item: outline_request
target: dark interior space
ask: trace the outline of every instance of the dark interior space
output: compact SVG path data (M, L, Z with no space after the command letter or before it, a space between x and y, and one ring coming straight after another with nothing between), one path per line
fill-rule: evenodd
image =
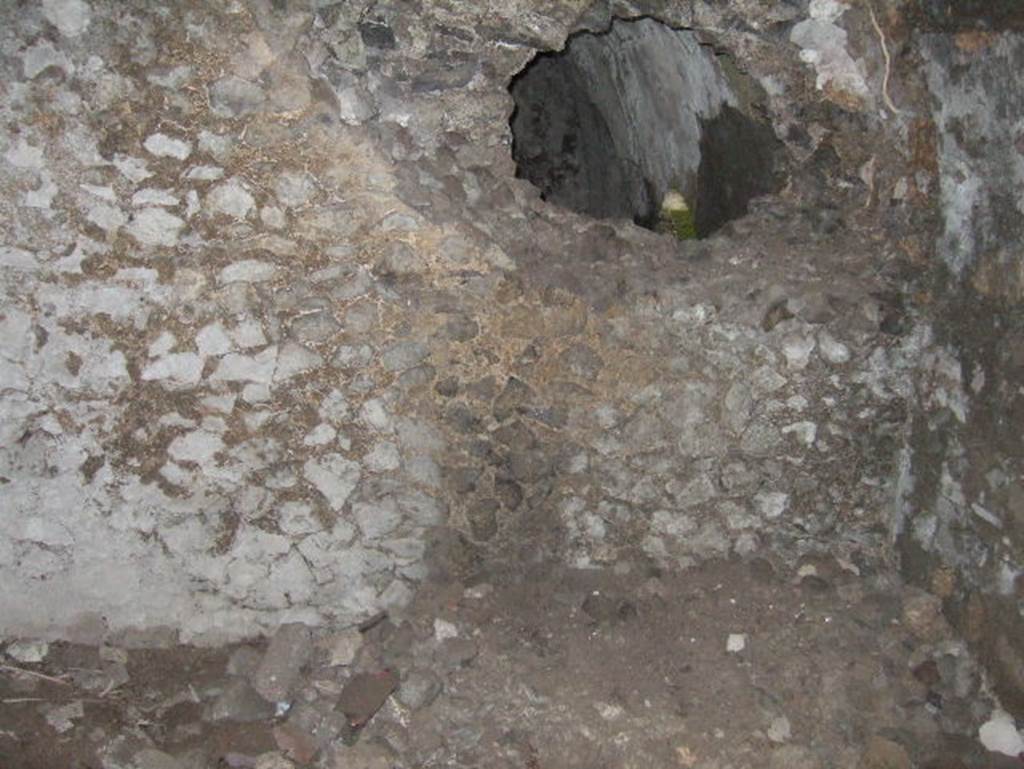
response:
M754 91L735 66L722 67L722 57L692 31L675 29L649 18L629 21L616 20L602 33L582 32L570 38L563 51L539 54L512 82L510 89L517 106L511 120L517 174L537 186L545 200L599 218L627 218L646 228L656 229L667 192L681 193L694 215L697 237L706 237L730 220L746 214L750 199L779 190L781 184L779 144L770 125L757 116L757 105L737 95Z

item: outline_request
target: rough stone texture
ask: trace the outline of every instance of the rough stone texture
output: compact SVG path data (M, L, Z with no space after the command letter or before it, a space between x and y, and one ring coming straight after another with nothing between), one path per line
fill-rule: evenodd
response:
M948 14L941 25L936 15L924 19L922 40L928 83L933 95L933 136L929 159L939 170L937 260L929 283L936 340L915 374L916 395L909 443L904 459L902 506L897 528L904 570L912 581L941 597L947 615L989 665L996 691L1019 717L1024 711L1024 510L1022 416L1024 412L1024 364L1019 353L1024 334L1020 311L1024 297L1024 271L1021 186L1024 182L1024 153L1019 116L1024 105L1024 93L1016 83L1024 57L1024 43L1011 18L1016 12L995 2L977 17Z
M827 549L863 569L890 557L894 537L908 574L944 599L946 611L992 662L1008 700L1023 689L1021 658L1020 319L1020 160L1019 91L1006 88L1020 70L1021 44L1012 27L950 30L920 20L923 4L876 3L893 70L889 73L867 9L842 2L615 2L617 17L655 17L713 40L757 87L757 103L784 146L788 189L700 244L681 244L619 220L595 221L545 204L530 183L514 178L508 82L540 51L561 50L572 32L609 29L612 3L543 2L290 4L252 0L223 5L56 1L0 9L5 98L0 106L0 340L0 634L87 639L168 626L187 642L249 637L287 623L350 625L406 602L431 570L469 576L488 562L679 567L717 556L767 554L786 561Z
M585 32L571 39L561 54L540 56L510 87L517 106L512 120L518 173L538 186L547 200L599 217L629 218L653 226L668 190L682 193L700 215L697 231L703 235L745 211L750 198L777 189L774 167L774 137L769 127L762 141L755 121L738 107L753 111L753 105L743 105L737 94L742 83L732 84L710 45L703 45L696 32L673 29L650 18L633 21L615 20L599 34ZM710 190L732 187L733 195L714 195ZM714 146L716 139L732 147Z
M309 630L303 625L295 623L281 626L271 639L270 644L252 678L253 688L265 699L270 702L278 702L287 701L290 693L301 674L302 668L310 659L313 648Z

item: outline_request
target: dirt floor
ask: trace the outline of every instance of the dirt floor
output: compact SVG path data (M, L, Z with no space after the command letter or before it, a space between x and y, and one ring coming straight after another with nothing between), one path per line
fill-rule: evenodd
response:
M532 769L699 767L706 769L864 767L868 769L1021 767L1022 761L985 753L974 736L992 708L974 664L943 621L934 598L903 587L887 574L859 574L851 564L806 561L797 573L777 574L766 561L719 562L674 575L620 569L616 572L549 570L516 577L493 575L487 583L429 585L403 617L381 617L359 629L313 632L288 625L267 643L216 649L128 650L25 642L8 646L0 671L0 766L4 769L213 769L217 767L272 769L304 765L342 769L401 767L484 767Z

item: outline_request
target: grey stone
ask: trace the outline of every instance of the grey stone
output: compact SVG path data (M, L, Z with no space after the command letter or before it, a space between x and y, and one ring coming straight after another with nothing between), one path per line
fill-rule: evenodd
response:
M381 441L374 445L373 449L364 457L364 463L369 470L375 472L385 472L397 469L401 464L401 457L396 445L389 441Z
M505 386L493 405L493 415L499 421L504 421L517 413L522 413L528 405L532 402L534 395L532 388L521 380L515 377L510 377Z
M367 366L372 362L374 355L373 349L367 345L344 345L339 347L331 361L332 365L338 368L346 369L355 368L361 368Z
M406 276L416 274L425 270L428 264L412 247L402 241L393 241L388 243L377 266L377 271L383 274L398 276Z
M243 182L237 179L231 179L217 185L207 194L205 202L208 211L214 214L219 214L240 220L246 219L255 207L255 200Z
M328 664L332 666L349 666L354 662L358 653L364 642L364 634L354 629L338 633L322 640L319 645L328 652Z
M505 468L511 478L524 483L532 483L550 475L554 472L552 463L542 450L538 450L531 451L515 452L508 457L505 463Z
M312 642L309 628L299 623L283 624L272 638L260 664L252 679L252 686L267 702L278 702L287 701L295 685L298 681L304 665L308 663L312 654Z
M182 219L157 207L150 207L138 211L126 227L127 232L142 245L156 247L173 247L178 243L179 235L185 224Z
M246 282L260 282L272 279L277 273L279 269L277 265L273 263L259 260L243 260L226 265L220 272L218 277L219 283Z
M494 484L495 488L495 493L505 509L512 511L516 510L522 502L524 497L522 487L512 479L496 479Z
M804 746L792 745L784 745L770 750L768 761L768 769L822 769L825 764L811 749Z
M159 750L153 749L145 749L135 754L134 759L134 765L133 769L186 769L184 764L169 754Z
M90 24L92 16L92 11L88 3L83 0L42 0L43 15L55 26L63 37L77 37L86 31Z
M304 172L292 171L286 171L278 176L274 184L274 191L280 203L286 207L292 208L301 206L308 202L315 193L317 188L313 178Z
M42 40L29 47L22 56L23 71L26 78L33 79L50 67L55 67L69 74L75 71L75 66L64 52L57 49L48 41Z
M6 655L17 662L25 664L30 664L42 662L47 656L49 652L49 645L46 641L36 640L33 641L25 640L23 641L16 641L9 643L3 651Z
M368 333L379 324L379 309L373 302L363 301L355 304L346 310L344 314L344 325L346 330L358 334Z
M527 426L520 421L517 420L503 425L496 430L492 434L496 441L514 451L527 451L536 447L538 443L534 434Z
M211 721L253 722L274 718L276 710L275 705L262 697L247 680L239 678L230 680L208 709L205 718Z
M262 111L266 101L266 96L262 89L256 84L232 75L218 80L210 89L210 99L214 112L224 117L236 117Z
M450 671L467 666L477 657L479 650L475 641L465 638L450 638L441 642L434 654L435 660L443 670Z
M339 454L330 454L318 459L309 459L303 466L304 475L326 499L332 509L336 511L341 510L348 498L360 480L361 472L359 465Z
M381 363L387 371L401 371L414 367L423 361L429 354L429 350L423 343L415 341L402 341L391 346L381 355Z
M144 142L143 145L147 151L157 157L169 157L182 161L188 158L193 148L189 142L159 133L151 134Z
M461 402L453 402L444 410L444 419L446 423L459 432L466 434L471 434L481 430L481 423L479 417L471 410L469 406Z
M497 516L500 506L498 500L491 498L485 498L472 504L467 514L471 532L475 539L485 541L492 539L497 534L498 526Z
M450 398L455 397L459 391L459 380L455 377L447 377L436 382L434 390L443 397Z
M439 678L431 672L417 669L410 672L401 683L396 695L400 703L412 710L418 710L428 706L433 703L441 692L443 687Z
M250 646L243 646L234 650L230 656L226 667L226 671L228 675L237 677L248 678L252 676L258 668L262 657L261 652Z
M575 344L565 350L560 357L561 362L576 376L587 381L593 380L604 366L604 362L594 349L584 344Z
M273 383L278 384L309 370L318 368L325 363L319 354L299 344L292 342L286 342L281 348L278 356L277 365L273 378Z
M450 318L445 325L445 333L447 337L453 341L460 342L466 342L475 338L479 333L479 324L473 319L464 315L457 315Z
M277 359L278 351L276 347L270 347L254 356L247 356L235 353L229 354L223 357L211 377L213 381L250 382L261 384L269 384L272 380L277 367Z
M482 469L474 466L464 466L464 467L445 468L445 476L449 483L453 491L457 494L465 494L471 492L476 489L477 483L482 474Z

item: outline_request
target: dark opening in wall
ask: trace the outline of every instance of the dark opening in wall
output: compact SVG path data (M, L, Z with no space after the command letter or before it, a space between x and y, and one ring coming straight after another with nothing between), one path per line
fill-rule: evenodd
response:
M769 124L758 117L758 87L727 57L700 43L694 31L674 29L653 19L635 20L614 20L606 32L574 34L561 52L538 54L509 86L516 105L511 121L517 175L537 185L544 199L567 208L601 218L628 218L652 230L664 221L663 206L683 200L692 214L697 236L703 237L745 212L751 198L777 191L782 186L780 144Z

